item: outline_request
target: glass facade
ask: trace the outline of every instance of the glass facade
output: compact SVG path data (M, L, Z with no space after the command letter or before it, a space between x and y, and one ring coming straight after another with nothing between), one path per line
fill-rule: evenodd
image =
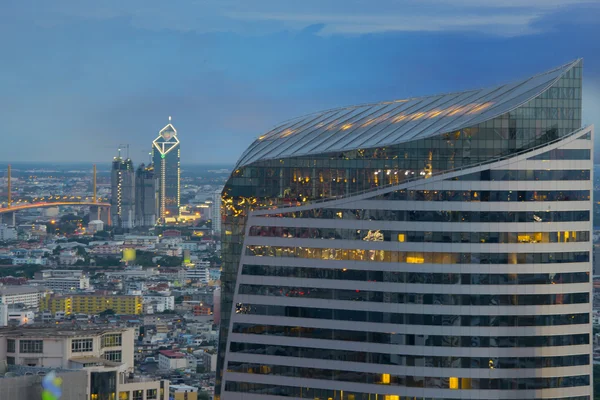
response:
M155 175L158 179L158 214L161 219L178 216L180 203L180 143L177 136L177 131L170 123L159 132L159 136L153 141L152 152L153 167Z
M470 370L481 368L500 370L562 366L579 371L589 367L589 350L553 358L535 357L521 361L513 356L499 357L429 356L413 353L409 365L437 365L441 368L465 368L463 378L432 378L410 373L400 376L387 375L385 384L401 387L389 395L373 386L371 393L345 391L344 381L377 385L383 378L326 363L317 369L277 365L272 357L302 357L275 340L272 344L246 344L239 335L259 334L267 337L295 336L275 333L282 323L311 340L310 321L343 323L343 327L320 327L320 332L332 332L328 341L378 343L375 337L419 342L421 347L473 342L491 348L505 338L506 347L589 346L589 266L591 165L555 168L549 164L532 169L519 165L509 168L493 164L502 160L591 162L588 142L577 140L581 148L561 148L581 128L581 61L577 61L551 76L542 74L533 88L516 85L480 94L488 100L464 110L461 102L476 92L457 100L457 112L440 106L442 98L434 99L422 110L401 102L373 105L368 108L340 109L293 122L258 139L244 155L223 190L221 326L217 372L217 398L227 400L226 391L313 398L349 399L398 398L403 389L420 388L425 399L428 388L503 390L521 391L566 387L589 386L589 374L576 373L555 378L524 377L488 378L471 376ZM566 337L551 335L503 337L494 328L550 326L576 325L582 331ZM308 358L375 363L373 353L331 348L314 350ZM254 382L251 373L292 377L304 382L296 387ZM432 340L418 340L415 334L401 331L413 325L465 330L460 332L431 333ZM574 286L563 293L526 291L528 285L554 285L558 283ZM391 311L390 305L439 307L438 312ZM481 314L459 308L511 307L511 312ZM311 388L308 379L329 379L332 389ZM398 334L369 331L387 323L398 326ZM365 332L348 333L347 322L365 323ZM258 357L253 363L242 362L237 356L244 349ZM278 324L247 324L254 318L277 318ZM461 292L450 292L422 285L457 285ZM391 283L402 285L393 290L364 286ZM513 288L503 293L491 292L481 285ZM550 187L526 188L533 180L554 185ZM413 188L424 182L440 182L436 188ZM509 250L487 247L493 244L523 246ZM473 334L470 327L491 329L490 334ZM415 228L416 224L436 223L436 228ZM550 308L527 315L527 307ZM579 182L562 191L559 182ZM459 128L455 130L433 129L440 124ZM424 247L453 244L452 250ZM536 250L549 242L559 247ZM495 181L507 187L483 187ZM486 265L482 271L460 269ZM553 266L560 263L569 267L562 271ZM467 170L490 164L484 171ZM378 188L377 195L361 195ZM552 307L570 307L568 313ZM244 332L242 326L252 326L252 332ZM311 349L298 347L299 355ZM259 361L267 353L270 361ZM509 398L520 398L516 391Z

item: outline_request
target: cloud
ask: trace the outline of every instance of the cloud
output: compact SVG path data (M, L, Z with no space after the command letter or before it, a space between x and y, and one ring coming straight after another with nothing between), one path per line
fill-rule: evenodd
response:
M598 0L396 0L377 0L375 8L373 0L306 0L294 2L275 0L254 0L250 1L228 0L211 1L185 0L105 0L101 1L83 0L6 0L0 6L0 13L16 19L31 19L41 26L66 23L74 19L110 19L120 17L128 17L133 27L154 30L171 30L200 33L219 32L233 32L247 34L262 34L284 30L300 31L307 26L322 24L327 25L317 33L325 35L338 34L363 34L387 32L442 31L472 31L503 36L525 35L539 32L541 26L532 26L533 22L558 9L563 10L573 6L586 6L598 4Z

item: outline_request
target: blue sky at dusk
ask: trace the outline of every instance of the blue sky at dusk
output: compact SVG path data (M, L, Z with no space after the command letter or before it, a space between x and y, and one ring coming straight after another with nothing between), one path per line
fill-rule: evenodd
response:
M0 148L1 161L79 161L110 162L119 144L129 144L134 163L146 162L152 141L171 115L182 141L182 163L233 163L255 138L288 118L331 107L470 89L511 82L579 58L584 57L584 123L600 123L600 1L556 0L301 0L169 0L1 0L0 47L0 116L7 138Z

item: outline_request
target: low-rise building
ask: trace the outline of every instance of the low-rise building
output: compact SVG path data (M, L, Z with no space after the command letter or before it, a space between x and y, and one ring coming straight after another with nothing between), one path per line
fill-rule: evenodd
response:
M5 360L9 370L14 375L32 375L47 374L52 370L82 372L86 374L76 381L64 381L62 385L83 385L78 392L85 390L84 394L79 393L77 397L70 397L69 391L65 391L65 400L82 399L168 400L169 382L164 380L157 380L133 375L134 359L134 330L130 328L57 329L38 327L0 328L0 360ZM21 399L30 398L26 386L7 398ZM11 383L1 378L0 386Z
M17 239L17 230L13 227L6 224L0 224L0 241L4 241L15 240Z
M32 310L13 309L9 308L7 314L7 325L29 325L34 323L35 317L35 312Z
M14 257L16 258L12 258L12 264L15 265L47 265L47 260L46 258L36 257Z
M100 295L90 294L88 295L54 295L46 296L43 300L41 306L41 311L48 311L54 314L61 311L68 315L73 313L90 315L99 314L108 310L113 310L116 314L137 315L142 313L142 296L116 295Z
M186 385L170 385L169 392L169 398L172 400L198 400L198 388Z
M0 286L0 303L9 305L16 304L21 304L28 308L33 308L35 309L39 307L40 300L42 293L39 288L31 286Z
M159 369L164 370L168 370L187 369L187 360L185 354L176 351L168 350L160 350L159 353Z
M142 297L145 304L152 303L156 303L156 307L155 311L160 312L167 310L175 310L175 305L174 296L163 296L147 295Z
M41 280L30 280L29 283L41 285L49 289L59 291L66 291L85 290L90 288L90 284L89 277L85 276L80 276L82 277L48 278Z

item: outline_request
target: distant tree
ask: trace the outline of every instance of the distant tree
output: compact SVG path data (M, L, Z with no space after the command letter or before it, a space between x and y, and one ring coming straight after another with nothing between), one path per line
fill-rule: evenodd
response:
M99 231L94 234L94 240L100 240L105 239L110 237L110 232L106 231Z
M59 255L61 250L62 250L60 245L56 246L52 252L53 255Z
M82 246L77 246L76 248L76 252L77 256L84 257L88 256L87 255L87 253L84 247Z
M111 309L107 309L103 311L99 314L99 315L103 317L113 315L115 315L115 311Z
M203 391L199 391L201 392L198 392L198 400L210 400L211 398L209 394L209 393Z

